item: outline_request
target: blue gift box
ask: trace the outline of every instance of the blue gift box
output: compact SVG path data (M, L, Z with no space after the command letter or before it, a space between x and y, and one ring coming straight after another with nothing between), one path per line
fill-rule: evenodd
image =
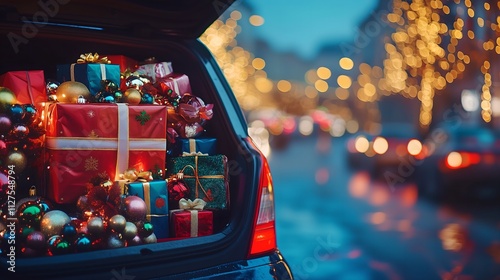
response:
M118 86L120 85L120 66L117 64L86 63L74 63L72 64L67 64L57 65L57 78L59 82L72 81L80 82L86 85L92 95L93 95L102 90L101 80L109 80L113 82Z
M127 188L127 194L141 197L146 202L147 208L147 220L150 221L153 226L153 230L157 238L167 238L169 234L169 214L168 205L167 182L166 180L154 180L149 182L136 182L128 183Z
M200 153L210 155L216 155L216 142L217 144L216 138L176 138L176 148L173 156L181 156L185 153L189 153L191 154L196 153Z

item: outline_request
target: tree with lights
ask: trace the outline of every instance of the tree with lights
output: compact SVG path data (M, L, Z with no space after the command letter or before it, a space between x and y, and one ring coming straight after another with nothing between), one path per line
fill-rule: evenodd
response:
M492 98L490 90L492 83L489 58L493 52L500 54L500 40L497 35L499 29L500 17L494 15L493 9L499 9L500 5L497 1L476 2L474 6L470 0L461 1L421 0L406 1L393 0L393 11L387 15L387 20L394 25L395 29L390 38L385 44L386 56L383 67L384 75L379 84L380 89L412 98L418 98L421 104L419 118L420 126L427 127L431 122L435 95L457 80L467 79L471 87L475 87L478 75L482 75L481 100L481 117L486 122L490 122L492 118L491 102ZM480 74L476 69L482 69Z

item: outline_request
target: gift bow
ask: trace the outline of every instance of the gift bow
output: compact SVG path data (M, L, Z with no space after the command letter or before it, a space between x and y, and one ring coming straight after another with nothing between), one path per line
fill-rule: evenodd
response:
M80 58L77 59L77 63L93 63L108 64L112 62L106 57L99 58L99 56L96 52L95 54L89 53L85 53L87 54L82 54L81 53Z
M123 173L119 175L120 179L125 180L132 182L138 181L141 182L148 182L153 180L152 176L152 172L148 171L142 171L140 172L132 168L128 169Z
M191 199L186 199L182 198L179 201L179 208L185 210L203 210L206 204L207 203L203 200L198 198L193 201L189 200Z

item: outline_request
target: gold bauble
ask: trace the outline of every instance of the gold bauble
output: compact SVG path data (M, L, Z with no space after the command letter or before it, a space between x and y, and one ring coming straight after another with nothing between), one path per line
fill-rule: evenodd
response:
M7 111L11 106L17 102L17 99L13 92L9 89L5 87L0 87L0 112L7 112Z
M114 215L109 219L108 226L113 230L119 233L121 233L124 231L127 222L124 216L120 215Z
M87 87L82 83L74 81L67 81L60 84L56 92L57 100L62 103L77 103L78 97L83 96L85 100L89 100L90 93Z
M40 227L41 231L45 236L47 238L51 236L60 234L61 230L62 230L63 226L71 221L69 216L65 212L58 210L51 210L45 214L42 218L40 223Z
M24 153L23 153L19 151L12 151L8 156L6 160L6 166L13 166L13 170L14 170L16 174L21 173L25 168L27 164L27 159Z
M132 88L128 88L124 93L124 95L126 102L132 105L137 105L141 102L142 96L140 92L136 89Z

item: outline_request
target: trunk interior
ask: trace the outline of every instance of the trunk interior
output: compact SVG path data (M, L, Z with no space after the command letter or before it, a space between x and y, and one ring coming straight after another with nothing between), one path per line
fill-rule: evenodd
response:
M44 70L45 79L56 80L56 64L74 63L81 54L92 52L104 55L123 55L140 61L153 56L159 61L167 61L172 63L174 73L184 73L189 77L192 94L199 97L208 104L214 104L214 116L204 127L203 137L212 137L217 139L217 153L226 155L228 159L230 204L229 211L214 214L214 234L209 236L168 241L122 248L101 250L84 253L75 253L59 256L44 256L32 258L17 257L17 265L19 269L41 277L55 274L60 276L77 275L81 273L97 273L124 266L130 267L146 277L152 267L170 270L167 274L185 270L184 265L189 265L193 270L239 260L246 259L251 235L260 166L258 154L243 139L246 135L242 114L233 97L228 95L228 87L212 57L208 55L208 51L198 40L189 40L183 41L146 39L152 34L140 34L136 36L114 36L91 30L81 30L44 26L40 33L19 46L18 52L8 40L2 39L0 43L1 53L0 74L10 71L27 70ZM17 194L21 197L27 195L28 189L25 185ZM6 34L10 32L8 28L0 32Z

